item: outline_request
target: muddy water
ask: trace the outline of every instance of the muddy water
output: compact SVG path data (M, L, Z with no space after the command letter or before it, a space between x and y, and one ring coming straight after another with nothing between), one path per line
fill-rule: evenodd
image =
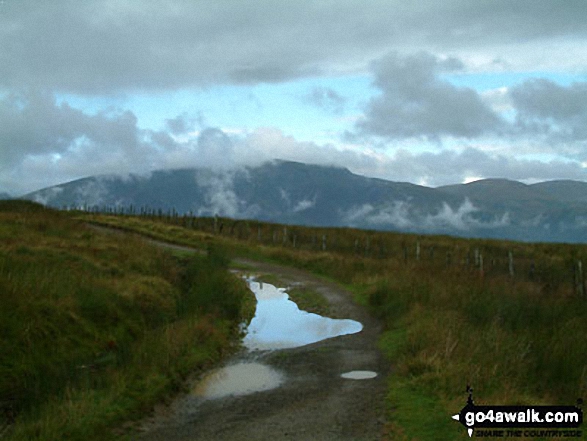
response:
M362 324L353 320L332 319L315 314L300 310L296 304L291 300L283 288L277 288L273 285L249 280L249 286L257 298L257 305L255 315L248 327L246 335L243 341L244 346L250 350L270 350L292 348L306 345L326 339L344 335L357 333L362 330Z
M284 379L283 375L275 370L265 365L258 363L252 363L243 362L221 368L213 371L204 377L194 390L194 394L205 398L214 399L232 395L237 396L268 390L278 387L282 383Z
M256 297L257 303L255 315L246 330L243 344L249 351L274 350L299 347L337 336L357 333L362 330L362 324L356 321L333 319L302 311L298 307L289 297L283 288L277 288L270 284L248 280L249 287ZM214 399L230 396L239 396L272 389L280 386L285 379L284 374L262 363L242 361L211 372L198 383L193 391L193 395L206 399Z

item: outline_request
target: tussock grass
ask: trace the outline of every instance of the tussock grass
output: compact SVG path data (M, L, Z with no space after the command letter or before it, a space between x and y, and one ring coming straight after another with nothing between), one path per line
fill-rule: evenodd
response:
M243 299L250 296L245 284L227 271L228 257L219 247L210 247L207 255L177 257L138 238L99 233L61 213L27 202L0 203L0 389L0 425L14 419L14 423L3 438L9 440L94 440L113 439L117 436L112 430L123 421L142 415L167 394L178 388L187 374L215 362L232 347L243 312Z

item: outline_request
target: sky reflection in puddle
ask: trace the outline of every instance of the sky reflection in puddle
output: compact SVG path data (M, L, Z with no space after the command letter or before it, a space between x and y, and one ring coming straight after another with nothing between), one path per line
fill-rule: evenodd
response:
M205 398L214 399L221 398L227 396L238 396L272 389L277 387L283 382L283 376L275 370L265 365L258 363L239 363L214 370L208 374L199 382L194 391L194 394Z
M302 311L298 307L289 297L283 288L277 288L270 284L248 280L250 289L256 295L257 303L255 315L247 328L243 343L248 350L272 350L298 347L341 335L357 333L362 330L362 324L356 321L333 319ZM208 399L217 399L223 397L244 395L274 389L282 384L284 377L280 372L266 365L252 362L241 362L217 369L206 375L195 387L192 394Z
M347 379L359 380L372 379L376 377L377 377L377 373L372 371L352 371L345 373L341 374L341 377Z
M356 321L348 319L341 320L328 318L315 314L300 310L296 304L291 300L283 288L277 288L271 284L249 281L249 286L257 298L257 305L255 315L248 327L243 343L249 350L269 350L291 348L302 346L338 336L356 333L362 331L362 324Z

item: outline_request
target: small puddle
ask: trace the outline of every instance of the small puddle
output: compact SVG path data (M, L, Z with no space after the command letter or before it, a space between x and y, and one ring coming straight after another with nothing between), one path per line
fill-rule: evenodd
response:
M377 377L377 373L372 371L351 371L346 373L341 374L341 377L347 379L359 380L370 379Z
M361 331L363 327L361 323L348 319L333 319L300 310L296 304L289 297L283 288L277 288L271 284L249 281L249 286L257 298L257 305L255 315L248 327L246 335L243 340L244 346L250 350L270 350L292 348L306 345L326 339L344 335L357 333Z
M265 365L258 363L239 363L215 370L208 374L199 382L194 391L194 394L205 398L214 399L229 396L238 396L272 389L277 387L283 382L283 376L275 370Z

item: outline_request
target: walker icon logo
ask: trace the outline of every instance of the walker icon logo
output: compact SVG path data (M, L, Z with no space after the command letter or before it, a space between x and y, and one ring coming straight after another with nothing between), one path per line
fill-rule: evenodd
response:
M576 406L478 406L474 404L472 396L473 389L467 386L468 398L467 403L458 414L451 417L465 426L471 438L474 432L477 436L490 437L556 437L580 437L583 433L579 430L558 430L562 429L577 429L583 422L583 410ZM578 400L577 404L581 405L583 400ZM523 429L542 429L540 430L521 430Z

